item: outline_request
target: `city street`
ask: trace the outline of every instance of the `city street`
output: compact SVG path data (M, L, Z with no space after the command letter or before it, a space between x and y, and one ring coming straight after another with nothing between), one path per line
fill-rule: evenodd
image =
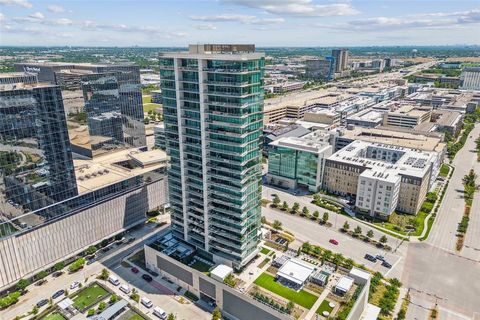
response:
M463 189L462 178L473 168L480 173L480 163L477 162L477 157L474 152L475 146L474 140L480 135L480 125L477 125L471 133L465 145L457 154L452 164L455 168L454 174L450 180L447 191L438 212L436 219L429 236L427 242L433 246L449 251L455 251L456 235L457 226L461 219L464 211ZM465 245L480 248L480 239L478 235L480 231L480 215L474 213L479 212L480 195L477 191L470 217L469 229L467 233ZM464 249L460 254L469 251L469 257L480 261L480 251L468 250ZM476 238L473 234L477 234Z
M379 271L391 277L400 277L401 273L401 265L400 261L402 260L401 249L395 253L385 252L372 245L344 234L332 228L326 228L315 222L296 216L289 215L270 208L263 207L262 214L268 221L278 220L282 222L283 228L293 232L298 240L305 242L307 241L315 245L319 245L336 253L341 253L346 257L351 258L358 263L363 264L375 271ZM364 256L367 253L374 254L381 253L387 258L385 259L393 265L391 270L381 266L380 262L373 263L365 259ZM340 243L337 245L329 244L329 239L335 239ZM393 238L396 240L390 245L395 245L398 239ZM404 244L399 248L403 248L406 245Z

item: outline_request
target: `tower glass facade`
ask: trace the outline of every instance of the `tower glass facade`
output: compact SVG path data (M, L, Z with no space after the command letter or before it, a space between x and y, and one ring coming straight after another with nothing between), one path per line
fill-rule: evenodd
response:
M61 92L58 86L20 86L9 90L0 90L0 212L3 220L21 216L27 212L36 210L77 195L74 169ZM10 230L0 230L0 236L20 226L2 224L2 228ZM32 217L32 219L41 219L41 217Z
M171 168L169 172L169 190L172 209L172 231L174 236L190 243L214 258L240 268L256 254L259 240L261 180L261 151L264 59L261 53L232 53L228 54L218 53L178 53L164 54L160 59L160 73L165 123L165 131L167 151L171 157Z

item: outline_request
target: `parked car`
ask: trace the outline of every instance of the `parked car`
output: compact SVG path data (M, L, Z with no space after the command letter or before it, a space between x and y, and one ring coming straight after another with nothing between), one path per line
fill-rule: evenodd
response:
M377 260L384 261L385 259L385 257L383 255L379 254L378 253L375 257Z
M43 299L39 301L38 301L36 305L38 308L39 308L47 304L48 304L48 299Z
M164 310L157 306L153 310L153 314L163 320L167 319L167 314Z
M382 267L383 266L389 269L393 266L392 265L386 261L383 261L382 263Z
M72 290L75 289L80 286L80 282L76 281L75 281L70 285L70 289Z
M132 291L131 290L128 285L124 284L119 287L120 291L125 292L123 293L128 294Z
M128 239L127 243L131 243L135 241L137 239L135 237L132 237L128 238Z
M376 262L377 260L378 259L374 256L369 254L365 254L364 258L372 262Z
M133 267L132 266L131 271L136 274L139 273L139 269L135 267Z
M339 243L338 241L334 239L330 239L329 242L330 243L336 245L340 244Z
M47 282L47 281L46 279L42 279L38 281L34 284L37 286L40 286Z
M58 271L52 274L52 276L56 278L60 276L65 272L62 271Z
M149 275L147 274L143 274L142 277L145 281L150 282L154 279Z
M104 247L102 250L102 252L107 252L112 248L108 247Z
M90 259L88 260L87 260L86 264L89 265L93 263L94 262L96 261L94 259Z
M154 305L153 304L151 300L145 297L142 297L140 301L145 307L150 308Z
M147 272L151 275L155 277L159 276L159 274L152 270L148 269L147 268Z
M65 291L66 290L61 289L63 290L60 290L56 292L52 295L52 299L54 299L58 298L63 295L64 295Z

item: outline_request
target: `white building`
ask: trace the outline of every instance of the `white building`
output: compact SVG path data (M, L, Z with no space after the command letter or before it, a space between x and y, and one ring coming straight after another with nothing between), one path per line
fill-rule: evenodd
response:
M284 284L297 290L301 289L303 286L309 279L315 268L314 266L310 264L300 260L292 258L283 264L278 271L276 275L278 280Z
M461 89L474 90L480 90L480 67L475 67L477 68L465 68L462 72L460 78L460 87Z

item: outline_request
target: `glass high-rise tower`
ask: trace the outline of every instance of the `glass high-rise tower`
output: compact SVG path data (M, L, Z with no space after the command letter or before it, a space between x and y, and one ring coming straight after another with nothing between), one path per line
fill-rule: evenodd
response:
M255 52L254 45L190 45L188 52L162 53L160 59L160 73L163 102L167 151L171 157L171 168L169 172L169 193L172 210L172 232L175 237L188 242L215 261L241 268L255 256L260 237L261 163L261 142L263 122L263 97L264 53Z

